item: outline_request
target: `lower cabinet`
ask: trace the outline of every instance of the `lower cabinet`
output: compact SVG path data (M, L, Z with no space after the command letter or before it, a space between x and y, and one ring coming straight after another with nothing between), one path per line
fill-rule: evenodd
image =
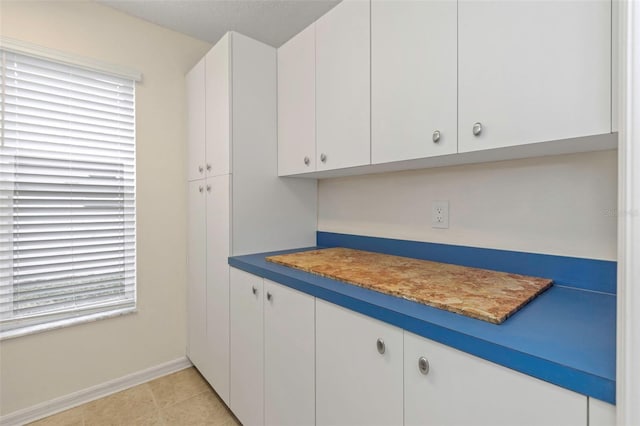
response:
M234 268L230 268L230 408L244 426L263 425L337 425L435 425L440 426L523 425L602 426L615 424L615 407L476 357L366 316Z
M231 290L230 303L231 309L230 330L231 366L230 408L244 425L291 425L302 426L315 424L315 372L314 368L315 348L315 298L305 294L231 267Z
M405 331L404 373L405 425L509 425L544 425L587 426L587 397L492 363Z
M265 370L264 375L265 425L296 426L315 425L315 372L314 368L315 350L315 298L308 295L267 280L265 280L264 331L264 354Z
M264 425L264 386L264 344L263 321L263 279L231 267L230 276L230 408L244 426Z
M589 398L589 426L616 426L616 406L593 398Z
M320 300L316 300L316 425L403 425L403 330L346 309Z

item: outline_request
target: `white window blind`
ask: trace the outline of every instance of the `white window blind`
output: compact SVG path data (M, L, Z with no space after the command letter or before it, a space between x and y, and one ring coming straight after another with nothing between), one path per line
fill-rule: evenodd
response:
M56 327L74 322L135 309L135 81L6 50L0 50L1 67L0 98L1 127L0 162L0 337L9 337L44 328Z

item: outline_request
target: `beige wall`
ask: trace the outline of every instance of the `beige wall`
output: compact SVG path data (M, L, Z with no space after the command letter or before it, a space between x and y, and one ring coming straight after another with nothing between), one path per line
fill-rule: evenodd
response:
M324 180L319 182L319 230L413 240L612 260L616 260L617 151L598 152L460 166L366 176ZM431 229L431 203L435 200L450 200L450 229Z
M186 341L186 239L186 190L185 159L186 131L184 75L210 47L208 44L156 26L95 3L83 1L8 1L0 0L0 32L5 36L74 54L135 69L143 73L143 81L137 85L137 175L138 313L0 342L0 414L6 414L184 356Z

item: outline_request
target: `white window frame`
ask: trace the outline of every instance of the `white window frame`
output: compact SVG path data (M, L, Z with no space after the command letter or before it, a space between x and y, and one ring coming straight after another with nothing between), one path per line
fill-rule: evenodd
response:
M85 308L63 312L59 314L45 314L46 321L39 322L29 318L25 319L23 325L18 321L13 322L8 329L0 324L0 340L6 339L92 321L137 312L137 258L135 238L136 232L134 228L133 293L133 302L126 306L116 304L110 308L108 304L89 309ZM142 75L138 72L125 67L105 63L71 54L0 36L0 49L22 55L30 56L73 67L106 74L132 81L134 105L133 118L133 139L135 148L136 131L135 127L136 123L135 96L135 85L142 80ZM136 186L135 159L135 151L133 157L133 166L134 212L136 212L136 203L135 190ZM0 295L4 300L0 301L5 303L11 301L12 295ZM4 116L2 116L2 138L4 143ZM134 224L137 229L137 214L134 213Z

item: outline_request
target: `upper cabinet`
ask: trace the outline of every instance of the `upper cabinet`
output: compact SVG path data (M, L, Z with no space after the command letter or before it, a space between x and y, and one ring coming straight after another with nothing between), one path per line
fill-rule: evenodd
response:
M205 167L209 176L216 176L231 173L230 149L231 141L230 132L231 120L230 103L231 105L230 82L230 50L232 43L230 39L232 33L227 33L209 52L205 57L206 65L206 162Z
M434 1L411 1L371 0L371 149L372 164L456 153L457 149L457 4L456 0Z
M231 122L230 103L229 62L230 34L226 34L186 76L188 131L187 179L191 181L230 173L230 128Z
M316 34L316 159L317 170L328 170L370 164L370 5L368 1L354 0L344 0L322 17L315 24Z
M185 75L187 100L187 138L188 142L187 147L187 180L191 181L204 178L205 176L205 108L205 58L203 58Z
M277 55L278 63L278 175L288 175L315 171L316 167L315 90L315 25L313 24L278 49Z
M612 47L612 0L511 1L507 0L345 0L279 49L279 174L321 178L610 149L617 147L617 136L611 134L615 97L612 87L612 59L618 57Z
M611 132L611 0L571 1L476 1L460 0L458 4L459 112L459 153L607 133Z

